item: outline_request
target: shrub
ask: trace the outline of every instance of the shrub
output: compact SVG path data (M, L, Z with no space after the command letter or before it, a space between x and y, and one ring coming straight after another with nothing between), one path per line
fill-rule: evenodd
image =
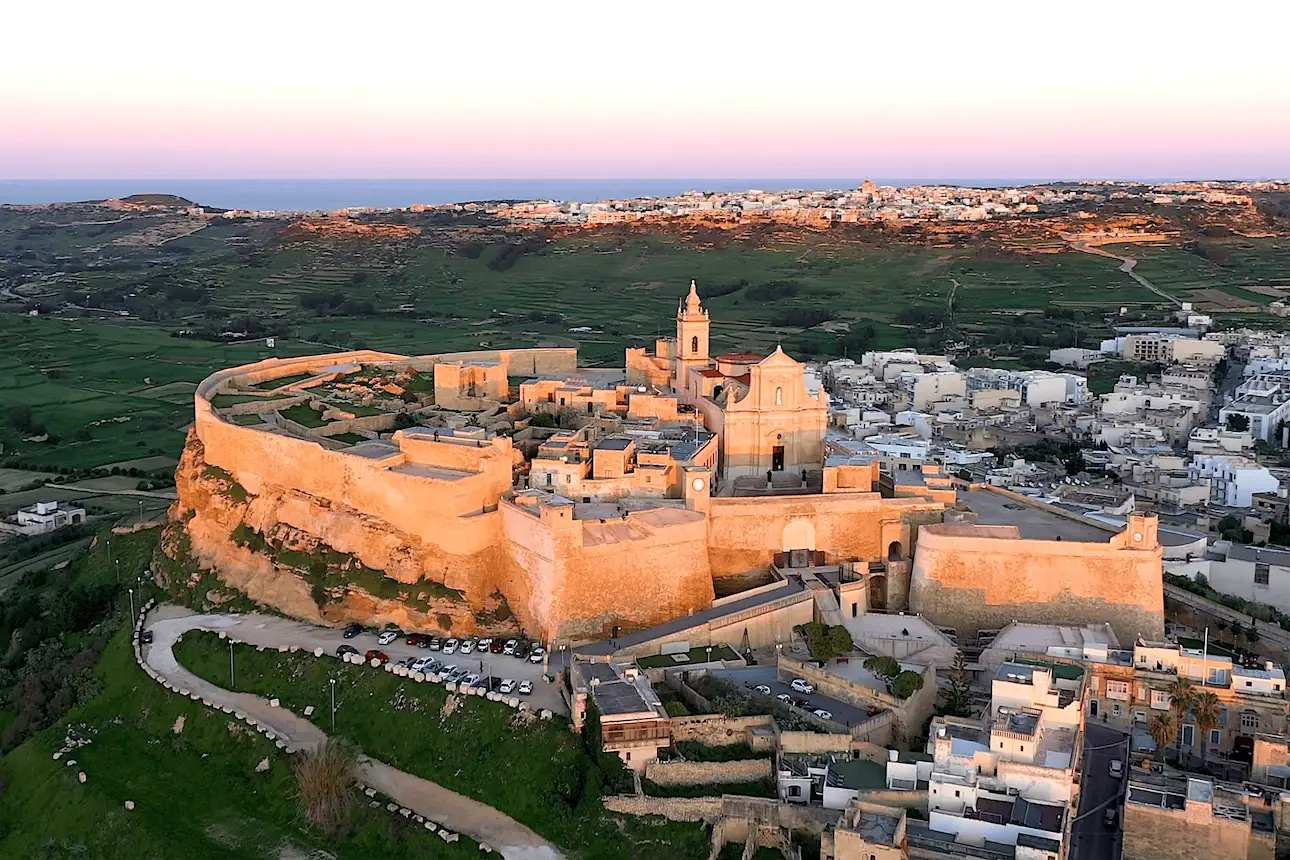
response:
M919 672L907 671L902 671L895 677L892 687L893 694L900 699L906 699L923 688L924 682L923 676Z
M883 656L868 657L863 664L865 668L870 670L881 676L888 678L894 678L901 674L900 663L890 656L883 655Z
M841 655L849 653L853 650L854 644L848 631L842 626L829 626L816 621L796 626L793 630L806 638L812 658L821 663L826 663Z
M301 804L309 823L329 833L336 833L347 822L353 803L353 771L358 759L358 749L346 742L333 740L325 743L315 750L302 752L293 763Z

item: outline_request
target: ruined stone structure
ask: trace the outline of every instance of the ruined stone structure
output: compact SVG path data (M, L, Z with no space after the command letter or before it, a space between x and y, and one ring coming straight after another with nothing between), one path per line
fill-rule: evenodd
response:
M693 286L677 314L677 339L660 340L654 353L628 349L625 370L580 369L570 349L499 350L410 357L367 351L261 362L215 373L197 387L193 430L177 475L178 496L166 545L261 601L310 620L384 622L419 630L500 630L516 624L544 639L589 638L685 616L712 605L715 581L813 565L846 565L849 612L862 609L917 610L954 626L1129 612L1116 623L1121 638L1160 634L1160 556L1151 519L1133 527L1145 535L1132 545L1057 545L940 523L955 491L940 475L894 491L877 464L826 464L823 451L828 394L810 389L804 367L782 353L708 356L709 317Z

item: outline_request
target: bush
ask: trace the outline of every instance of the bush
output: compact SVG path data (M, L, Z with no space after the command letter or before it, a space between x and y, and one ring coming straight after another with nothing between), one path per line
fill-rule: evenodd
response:
M342 741L330 740L315 750L300 753L293 764L303 811L310 824L330 833L337 833L346 822L353 807L354 769L358 759L358 748Z
M794 632L805 637L813 660L822 663L826 663L842 655L850 653L855 647L848 631L842 626L829 626L815 621L794 627Z
M898 661L889 656L884 655L867 658L863 664L865 668L870 670L881 676L888 678L895 678L902 672Z
M902 671L895 677L892 687L892 694L901 699L906 699L923 688L924 682L923 676L919 672L907 671Z

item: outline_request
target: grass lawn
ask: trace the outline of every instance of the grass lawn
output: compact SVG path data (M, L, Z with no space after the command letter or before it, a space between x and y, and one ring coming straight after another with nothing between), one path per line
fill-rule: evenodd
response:
M310 372L297 374L270 379L254 385L252 387L262 390L269 391L275 390L284 386L300 382L311 378L317 374Z
M278 413L283 417L309 428L316 428L324 426L331 422L323 418L320 412L316 411L306 403L302 403L282 410Z
M361 442L368 441L367 437L361 435L353 432L348 432L337 434L328 438L348 444L353 445Z
M389 764L496 807L562 847L573 857L586 860L706 858L710 840L703 826L605 813L597 798L584 795L590 759L563 719L517 726L515 710L477 698L458 698L457 710L448 718L440 716L448 695L439 685L419 684L387 673L306 654L284 654L238 645L236 653L236 690L280 698L284 706L301 715L308 704L318 708L311 720L330 733L329 678L337 678L336 733L357 743L365 752ZM229 686L228 646L213 633L189 633L175 651L183 666L221 686Z
M704 647L695 647L684 654L688 659L677 661L672 654L661 654L638 659L637 664L642 668L652 668L677 666L706 663L709 659L708 649ZM739 654L729 647L722 645L712 647L710 658L713 662L719 661L740 660Z

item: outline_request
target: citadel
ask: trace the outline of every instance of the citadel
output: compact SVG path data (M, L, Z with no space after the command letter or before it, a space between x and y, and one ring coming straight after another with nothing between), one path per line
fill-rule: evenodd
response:
M197 387L195 424L180 469L172 539L225 582L286 613L316 621L397 624L407 630L487 631L514 624L546 642L586 642L659 625L697 623L739 599L748 611L725 613L732 645L764 644L789 637L792 625L815 619L834 624L876 613L911 613L962 637L1019 622L1107 625L1121 641L1163 639L1162 547L1155 517L1130 513L1118 527L1100 528L1003 490L945 475L933 464L906 470L833 443L831 396L808 368L777 348L772 354L709 354L710 317L694 284L678 305L675 336L626 351L623 369L579 368L574 349L546 348L404 356L366 351L266 361L216 372Z

